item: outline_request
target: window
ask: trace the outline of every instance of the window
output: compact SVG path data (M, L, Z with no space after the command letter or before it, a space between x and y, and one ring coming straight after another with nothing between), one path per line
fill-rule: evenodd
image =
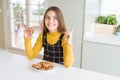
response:
M46 6L46 1L44 0L9 0L8 2L6 1L7 3L7 7L9 8L7 8L9 12L9 15L7 21L9 22L8 24L10 28L10 36L9 34L10 38L10 47L18 48L20 49L24 49L24 29L26 28L26 24L28 26L34 26L35 30L35 32L32 39L32 41L33 45L36 40L36 38L37 38L40 31L39 28L39 24L42 19L43 21L44 10L45 12Z
M91 30L91 29L90 25L91 27L95 21L95 18L100 15L116 14L114 15L116 15L119 22L120 22L120 10L119 12L120 4L120 0L90 0L92 1L86 0L85 15L85 32L87 32Z
M120 42L120 37L116 36L117 35L112 35L98 34L94 33L94 26L95 20L97 16L102 15L115 14L117 18L119 24L120 22L120 10L119 12L120 4L120 0L90 0L92 1L86 0L85 13L85 15L84 28L85 26L84 31L84 41L87 41L101 43L114 45L118 45L120 46L119 40Z
M120 0L101 0L101 15L115 14L116 15L119 22L120 22L120 10L119 12L120 4Z

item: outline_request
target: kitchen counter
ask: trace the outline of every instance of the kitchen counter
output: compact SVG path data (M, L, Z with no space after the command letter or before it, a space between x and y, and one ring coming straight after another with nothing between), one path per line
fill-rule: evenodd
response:
M55 64L55 66L53 70L47 71L37 71L33 70L31 66L34 63L42 61L38 59L35 59L31 61L28 60L26 56L19 55L12 53L6 51L0 50L0 80L120 80L120 78L118 77L113 76L101 73L94 72L78 68L73 67L67 68L62 65L58 64Z
M112 45L116 46L120 46L120 36L112 35L103 34L91 32L86 32L85 36L84 37L84 41L91 42L99 43L104 44Z

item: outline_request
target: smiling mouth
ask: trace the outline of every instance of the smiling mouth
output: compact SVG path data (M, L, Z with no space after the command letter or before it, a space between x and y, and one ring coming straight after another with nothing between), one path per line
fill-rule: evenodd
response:
M55 26L55 24L50 24L47 26L51 26L49 27L54 26Z

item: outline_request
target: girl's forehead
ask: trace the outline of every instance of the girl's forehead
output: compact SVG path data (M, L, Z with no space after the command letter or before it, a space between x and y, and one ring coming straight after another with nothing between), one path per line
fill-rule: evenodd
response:
M52 10L51 10L46 13L47 17L49 15L53 16L51 15L56 16L56 12Z

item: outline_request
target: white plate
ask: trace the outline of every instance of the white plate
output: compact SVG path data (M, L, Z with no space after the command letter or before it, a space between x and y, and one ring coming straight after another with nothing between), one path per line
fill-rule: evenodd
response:
M47 72L54 71L55 70L55 66L54 65L53 69L47 70L42 70L31 67L32 69L32 70L40 72Z
M49 71L53 71L55 69L55 64L53 63L53 65L54 66L53 69L50 69L50 70L40 70L40 69L36 69L36 68L32 67L33 64L38 64L39 62L35 62L31 65L32 70L36 71L49 72ZM46 61L40 61L40 62L46 62ZM47 62L48 62L48 61Z

